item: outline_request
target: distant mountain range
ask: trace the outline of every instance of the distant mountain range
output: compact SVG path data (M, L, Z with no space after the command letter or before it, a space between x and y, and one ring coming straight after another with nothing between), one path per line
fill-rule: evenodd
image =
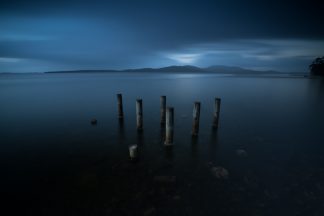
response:
M113 70L109 69L103 70L82 70L60 71L56 71L44 72L47 73L80 73L103 72L147 72L152 73L156 72L163 73L209 73L232 74L264 74L262 75L271 74L282 74L282 72L274 71L270 70L268 71L264 71L252 70L239 67L225 66L217 65L203 68L189 65L184 65L186 66L171 66L159 68L141 68L135 69Z

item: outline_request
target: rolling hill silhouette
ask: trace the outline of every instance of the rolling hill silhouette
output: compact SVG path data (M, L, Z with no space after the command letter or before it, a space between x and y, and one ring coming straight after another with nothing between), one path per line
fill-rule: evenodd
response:
M182 66L170 66L159 68L140 68L134 69L114 70L112 69L94 70L89 69L85 70L80 70L58 71L50 71L45 73L80 73L103 72L147 72L152 73L156 72L163 73L205 73L236 74L279 74L282 72L268 70L270 71L262 71L247 69L239 67L217 65L201 68L203 67L198 67L190 65L186 65Z

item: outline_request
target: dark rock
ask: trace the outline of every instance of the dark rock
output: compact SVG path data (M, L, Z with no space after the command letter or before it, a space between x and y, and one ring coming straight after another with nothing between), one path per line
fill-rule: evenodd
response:
M240 157L247 157L248 155L246 151L242 149L238 149L237 151L236 149L236 154Z
M91 122L92 125L96 125L97 123L97 119L92 119Z
M211 172L213 175L215 177L219 179L228 179L229 175L229 174L228 170L224 168L219 166L220 167L213 167L211 168Z

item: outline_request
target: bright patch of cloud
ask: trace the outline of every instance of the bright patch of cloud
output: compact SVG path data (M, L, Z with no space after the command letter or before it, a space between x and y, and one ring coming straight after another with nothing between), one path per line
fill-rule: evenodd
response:
M44 41L51 40L55 39L53 37L37 35L33 35L19 34L2 34L4 35L0 35L0 41Z
M180 63L187 64L192 64L196 62L199 58L200 56L201 58L201 54L168 54L167 57Z
M21 59L17 58L12 58L4 57L0 57L0 63L16 63L21 61Z
M309 63L316 57L324 55L324 40L308 40L286 39L248 39L246 40L224 40L212 43L193 44L178 50L174 50L174 55L171 50L166 56L181 63L185 63L189 64L193 63L198 66L223 65L238 66L252 69L253 68L261 68L285 71L303 71L307 70ZM177 54L179 53L191 53L189 54Z

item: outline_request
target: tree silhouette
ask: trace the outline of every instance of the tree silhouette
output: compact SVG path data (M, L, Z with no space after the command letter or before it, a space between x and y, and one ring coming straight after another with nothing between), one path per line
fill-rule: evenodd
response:
M323 76L324 76L324 56L322 57L316 58L309 67L310 71L312 75Z

